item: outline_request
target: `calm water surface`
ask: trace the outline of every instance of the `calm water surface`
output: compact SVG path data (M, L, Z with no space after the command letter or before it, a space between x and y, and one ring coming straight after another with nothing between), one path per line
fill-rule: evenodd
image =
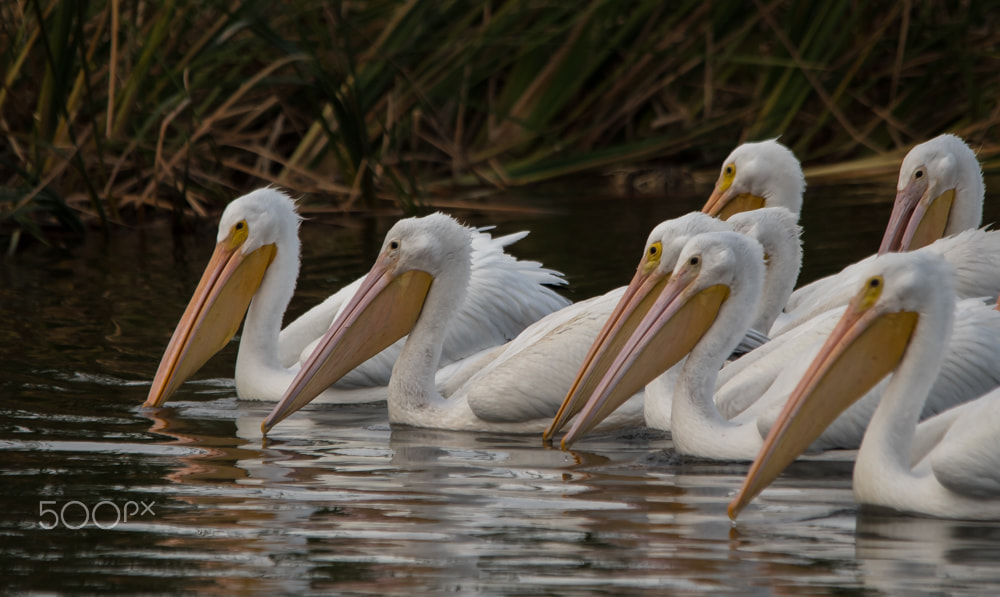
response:
M724 512L747 467L677 458L668 439L652 431L595 437L568 453L541 447L539 438L389 428L384 404L308 409L278 426L264 445L258 428L270 405L236 400L231 378L236 343L218 355L160 411L139 410L167 340L214 245L214 224L177 239L159 223L143 231L117 234L108 244L96 238L74 255L36 246L0 264L0 579L6 592L306 593L659 594L996 594L1000 586L1000 524L950 522L859 511L849 492L853 453L831 454L798 463L731 525ZM462 218L477 225L497 224L497 233L533 230L512 252L566 272L574 301L628 282L648 231L659 221L698 207L702 198L616 200L557 197L488 203L504 210L461 211ZM877 248L893 189L848 186L810 189L803 217L806 258L803 282L831 272ZM392 219L343 220L317 216L303 224L304 269L290 313L296 315L368 268Z

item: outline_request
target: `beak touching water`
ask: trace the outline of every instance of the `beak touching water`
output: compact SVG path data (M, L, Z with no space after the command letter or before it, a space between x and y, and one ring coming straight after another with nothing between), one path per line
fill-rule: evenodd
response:
M169 342L156 373L144 407L159 407L176 391L177 387L198 370L211 357L233 338L266 271L276 255L276 246L272 244L265 245L245 255L241 252L246 236L237 232L217 244L209 263Z
M698 290L693 287L698 270L685 267L676 271L665 284L651 285L647 295L637 294L631 298L631 303L642 307L616 327L591 350L597 357L578 374L574 387L588 390L581 396L590 398L560 444L564 450L598 424L648 383L682 359L700 339L715 319L722 304L730 294L728 286L718 284Z
M358 290L347 304L301 368L282 398L262 424L262 430L265 434L276 424L308 403L347 373L409 333L418 318L433 279L430 274L419 270L410 270L398 274L393 271L392 264L383 254L373 267Z
M909 311L888 312L879 308L876 303L882 286L881 277L873 277L851 302L844 314L794 390L767 437L738 494L729 505L729 517L734 520L743 508L819 437L829 424L898 365L904 354L917 324L917 314Z

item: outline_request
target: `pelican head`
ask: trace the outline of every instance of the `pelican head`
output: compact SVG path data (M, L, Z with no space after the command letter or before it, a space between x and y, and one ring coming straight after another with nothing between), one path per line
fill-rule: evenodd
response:
M726 221L733 214L763 207L785 207L798 218L801 210L805 181L799 161L791 151L775 139L741 144L724 160L718 180L712 193L701 211Z
M842 317L794 390L770 431L738 494L728 508L731 519L799 455L845 410L888 374L899 368L906 352L922 349L911 341L921 325L940 326L926 330L936 343L950 336L953 319L953 275L947 263L937 255L922 252L881 255L874 261L867 277L847 307ZM929 386L938 369L926 361L920 364ZM920 411L916 409L910 427L914 426ZM908 455L911 450L907 447L899 451ZM937 317L924 317L933 312Z
M759 301L764 271L762 247L757 242L739 233L727 231L700 234L690 238L678 255L672 271L659 266L651 282L633 297L622 297L630 303L619 312L628 315L631 305L648 304L641 316L611 323L611 332L604 338L598 338L591 350L595 353L594 366L581 369L573 385L588 389L589 399L561 443L564 450L648 383L674 365L701 343L717 320L728 328L739 328L742 332L706 349L719 356L719 366L735 347L754 314L752 309L730 309L722 316L724 305L729 302L742 305Z
M263 283L275 259L280 259L286 275L291 275L291 283L284 291L286 304L294 289L294 281L297 276L299 246L297 232L300 220L293 201L286 194L274 189L258 189L233 201L226 207L220 220L217 244L203 275L169 342L156 373L144 407L160 407L178 387L233 338L255 294Z
M974 152L957 136L944 134L914 147L905 157L901 165L896 196L890 220L880 246L879 254L913 250L929 244L940 238L979 226L981 222L983 198L985 190L981 169Z
M680 217L659 223L648 236L643 253L634 275L620 300L598 334L587 355L577 377L552 422L543 434L543 441L549 441L582 406L594 387L580 384L584 377L582 372L595 367L605 369L609 363L600 363L601 359L611 359L629 333L644 316L666 282L680 254L688 240L695 235L707 232L730 230L729 226L720 220L700 212L692 212ZM605 342L615 342L613 348L605 348Z
M421 317L430 293L450 297L443 303L453 310L462 299L471 273L471 247L469 230L447 215L437 213L421 218L411 218L399 221L389 231L374 265L355 294L341 310L330 328L304 363L282 398L262 424L265 434L276 424L309 402L348 372L411 332ZM437 362L440 354L424 354L429 366ZM446 313L436 321L447 321Z

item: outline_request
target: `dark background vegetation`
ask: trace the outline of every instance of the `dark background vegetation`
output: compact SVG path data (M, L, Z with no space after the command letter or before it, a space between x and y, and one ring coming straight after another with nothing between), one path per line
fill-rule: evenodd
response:
M675 166L713 169L738 142L780 136L806 164L809 181L874 174L891 179L906 148L942 132L954 132L969 141L988 170L997 168L1000 83L1000 14L991 3L887 0L621 1L288 0L209 1L11 0L0 3L0 238L3 250L14 251L24 233L48 242L166 214L211 217L233 197L269 183L303 196L306 207L346 211L392 209L410 213L445 196L462 197L581 175L637 181L632 172ZM663 191L655 176L645 188Z

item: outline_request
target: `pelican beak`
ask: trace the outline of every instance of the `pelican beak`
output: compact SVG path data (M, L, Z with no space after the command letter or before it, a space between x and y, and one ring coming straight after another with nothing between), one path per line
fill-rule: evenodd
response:
M879 254L890 252L901 252L918 249L943 237L955 196L955 188L934 196L929 187L928 176L913 180L897 193L889 223L879 249Z
M552 422L543 434L543 441L548 442L565 424L569 419L579 412L594 389L598 376L594 374L594 370L605 371L614 357L648 311L670 277L669 273L664 274L654 267L649 268L645 259L640 265L622 297L595 339L568 393Z
M692 287L697 278L697 271L684 267L674 273L638 323L622 326L620 333L626 338L610 335L597 350L608 350L608 355L595 360L590 370L579 373L580 379L574 384L588 390L589 399L562 440L561 447L565 449L600 422L647 384L679 361L693 348L717 317L719 309L730 293L727 285L716 285L698 290Z
M394 270L394 263L387 254L383 254L367 275L364 281L303 365L277 405L263 422L261 428L265 434L276 424L307 404L347 373L409 333L418 319L433 278L428 272L412 270L397 274Z
M904 354L917 324L917 313L908 311L886 312L872 306L873 301L864 289L852 302L792 393L766 439L739 492L728 508L729 517L734 520L745 506L768 485L799 455L806 450L837 417L897 366Z
M207 267L169 342L153 380L152 386L143 407L160 407L178 387L233 338L277 250L274 244L265 245L245 255L241 251L245 238L244 234L227 238L217 244Z
M703 208L702 212L725 221L734 214L761 208L765 206L765 199L751 193L735 193L733 187L724 188L718 183Z

